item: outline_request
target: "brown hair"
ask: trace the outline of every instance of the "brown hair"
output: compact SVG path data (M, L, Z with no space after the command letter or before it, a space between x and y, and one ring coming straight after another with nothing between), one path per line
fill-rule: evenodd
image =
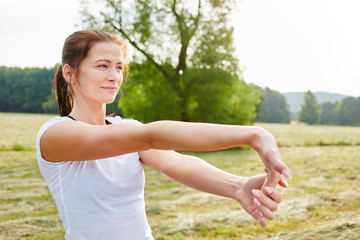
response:
M62 72L63 67L66 63L74 70L74 74L78 76L78 71L80 64L87 54L90 49L90 44L96 42L113 42L119 45L122 50L124 60L126 59L127 49L125 42L120 38L116 35L105 32L98 30L83 30L75 32L68 37L65 41L62 52L62 62L58 67L54 79L54 86L57 103L59 108L60 116L67 116L71 112L73 105L73 101L74 95L71 87L64 78ZM127 75L128 73L128 65L124 64L123 72L124 70Z

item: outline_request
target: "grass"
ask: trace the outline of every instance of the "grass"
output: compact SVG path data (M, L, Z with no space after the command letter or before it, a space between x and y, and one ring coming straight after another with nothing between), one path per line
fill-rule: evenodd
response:
M360 127L337 126L317 125L309 125L292 122L291 124L274 124L264 123L258 124L273 133L277 140L279 146L286 147L309 146L360 146Z
M54 116L50 115L31 114L15 113L10 113L12 114L4 113L0 113L0 127L2 134L0 141L0 151L32 151L36 150L36 140L37 132L44 121Z
M273 133L278 141L283 159L291 169L293 176L288 189L282 190L283 200L277 213L277 218L269 223L266 228L262 228L243 211L238 203L233 200L198 192L173 181L161 173L145 168L146 176L146 186L145 193L147 214L155 239L170 240L211 239L293 239L308 240L331 239L360 239L360 147L360 127L310 126L293 123L289 125L273 124L258 124ZM64 239L64 231L53 200L37 166L35 144L37 131L43 122L52 117L48 115L26 114L10 114L0 113L0 128L3 134L0 140L0 239ZM203 153L191 153L220 168L235 174L246 176L262 173L262 164L253 150L233 150Z

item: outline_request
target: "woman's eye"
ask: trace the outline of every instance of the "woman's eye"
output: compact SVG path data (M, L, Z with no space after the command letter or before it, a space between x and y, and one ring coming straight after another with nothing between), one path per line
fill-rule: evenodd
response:
M100 65L97 67L102 68L107 68L107 66L105 65Z
M118 71L122 71L123 68L120 66L116 68Z

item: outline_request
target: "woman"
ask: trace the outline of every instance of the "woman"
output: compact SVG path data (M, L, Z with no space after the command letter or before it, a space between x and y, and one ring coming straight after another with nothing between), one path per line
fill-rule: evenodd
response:
M263 129L256 127L162 121L146 124L142 124L134 120L124 120L118 117L106 117L106 105L113 102L123 81L123 72L126 68L126 46L122 40L114 35L96 30L85 30L73 33L66 39L62 54L62 64L58 67L54 81L54 85L61 116L49 120L40 128L37 140L38 162L42 173L54 198L66 232L65 239L153 239L150 228L146 220L144 200L144 175L142 164L166 174L173 179L193 188L237 200L247 212L257 220L262 226L275 217L274 213L281 200L281 194L274 188L278 183L285 188L287 184L283 176L290 178L290 171L282 161L275 140L272 135ZM249 145L258 152L264 164L267 174L247 178L233 175L220 170L195 157L177 153L172 150L199 151L210 151L235 147L241 145Z

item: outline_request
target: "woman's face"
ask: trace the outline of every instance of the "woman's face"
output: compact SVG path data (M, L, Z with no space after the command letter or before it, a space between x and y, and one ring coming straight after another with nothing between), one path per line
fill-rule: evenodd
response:
M84 100L91 104L102 103L112 103L115 99L123 80L123 75L122 71L123 65L123 57L121 48L116 43L110 42L97 42L90 45L90 49L85 57L80 64L76 84L77 85L74 89L75 93L75 100L79 97L84 98Z

